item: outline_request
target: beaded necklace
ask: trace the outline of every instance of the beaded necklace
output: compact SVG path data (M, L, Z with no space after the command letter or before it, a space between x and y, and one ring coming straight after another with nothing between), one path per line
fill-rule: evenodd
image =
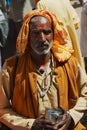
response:
M42 79L42 83L40 84L38 80L37 82L37 86L39 93L41 97L44 97L45 95L48 91L52 85L53 71L53 66L52 65L53 61L52 63L52 58L51 58L45 67L45 69L41 69L43 68L41 66L39 70L40 75L42 72L42 76L45 78ZM50 67L51 71L50 73L47 73L47 69L49 69ZM48 77L49 77L49 78L48 79ZM48 81L49 80L51 81Z

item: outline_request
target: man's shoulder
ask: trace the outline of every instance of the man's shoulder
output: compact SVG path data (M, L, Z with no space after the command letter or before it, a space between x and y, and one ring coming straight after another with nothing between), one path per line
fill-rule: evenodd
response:
M76 57L72 56L66 61L66 64L73 65L77 65L78 63L78 61Z
M70 58L63 62L60 62L56 60L56 67L60 66L62 67L66 66L64 67L73 68L77 68L77 67L79 63L76 57L72 56ZM55 63L54 62L54 64L55 64Z
M14 65L17 60L20 56L21 55L16 55L12 56L8 58L5 60L6 64L10 66Z
M16 55L14 55L6 59L6 62L9 62L16 59Z
M68 62L74 61L72 62L78 62L77 58L75 56L71 55L71 56L68 60Z
M73 56L68 57L70 58L62 62L59 62L58 65L60 63L60 66L62 63L62 65L70 63L78 63L78 61L76 57L72 55Z

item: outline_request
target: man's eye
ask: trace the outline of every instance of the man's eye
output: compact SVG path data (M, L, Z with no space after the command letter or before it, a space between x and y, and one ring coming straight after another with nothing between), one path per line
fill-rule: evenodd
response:
M46 35L50 35L48 34L52 33L52 30L32 30L32 33L36 35L40 34L41 32L45 34Z
M43 32L45 35L49 35L52 31L50 30L43 30Z
M33 35L34 33L35 35L40 33L40 31L36 30L32 31Z

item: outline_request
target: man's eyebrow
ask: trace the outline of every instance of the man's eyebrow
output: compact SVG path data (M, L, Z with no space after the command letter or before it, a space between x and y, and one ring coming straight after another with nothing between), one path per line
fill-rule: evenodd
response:
M30 30L37 31L51 31L53 29L32 29Z
M52 29L32 29L31 32L34 33L38 33L43 32L44 34L48 34L52 32Z

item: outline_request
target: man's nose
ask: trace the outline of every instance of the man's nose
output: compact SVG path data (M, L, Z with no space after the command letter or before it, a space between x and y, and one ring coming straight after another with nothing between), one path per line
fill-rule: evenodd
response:
M40 40L42 41L46 41L46 37L44 33L42 31L40 34Z

